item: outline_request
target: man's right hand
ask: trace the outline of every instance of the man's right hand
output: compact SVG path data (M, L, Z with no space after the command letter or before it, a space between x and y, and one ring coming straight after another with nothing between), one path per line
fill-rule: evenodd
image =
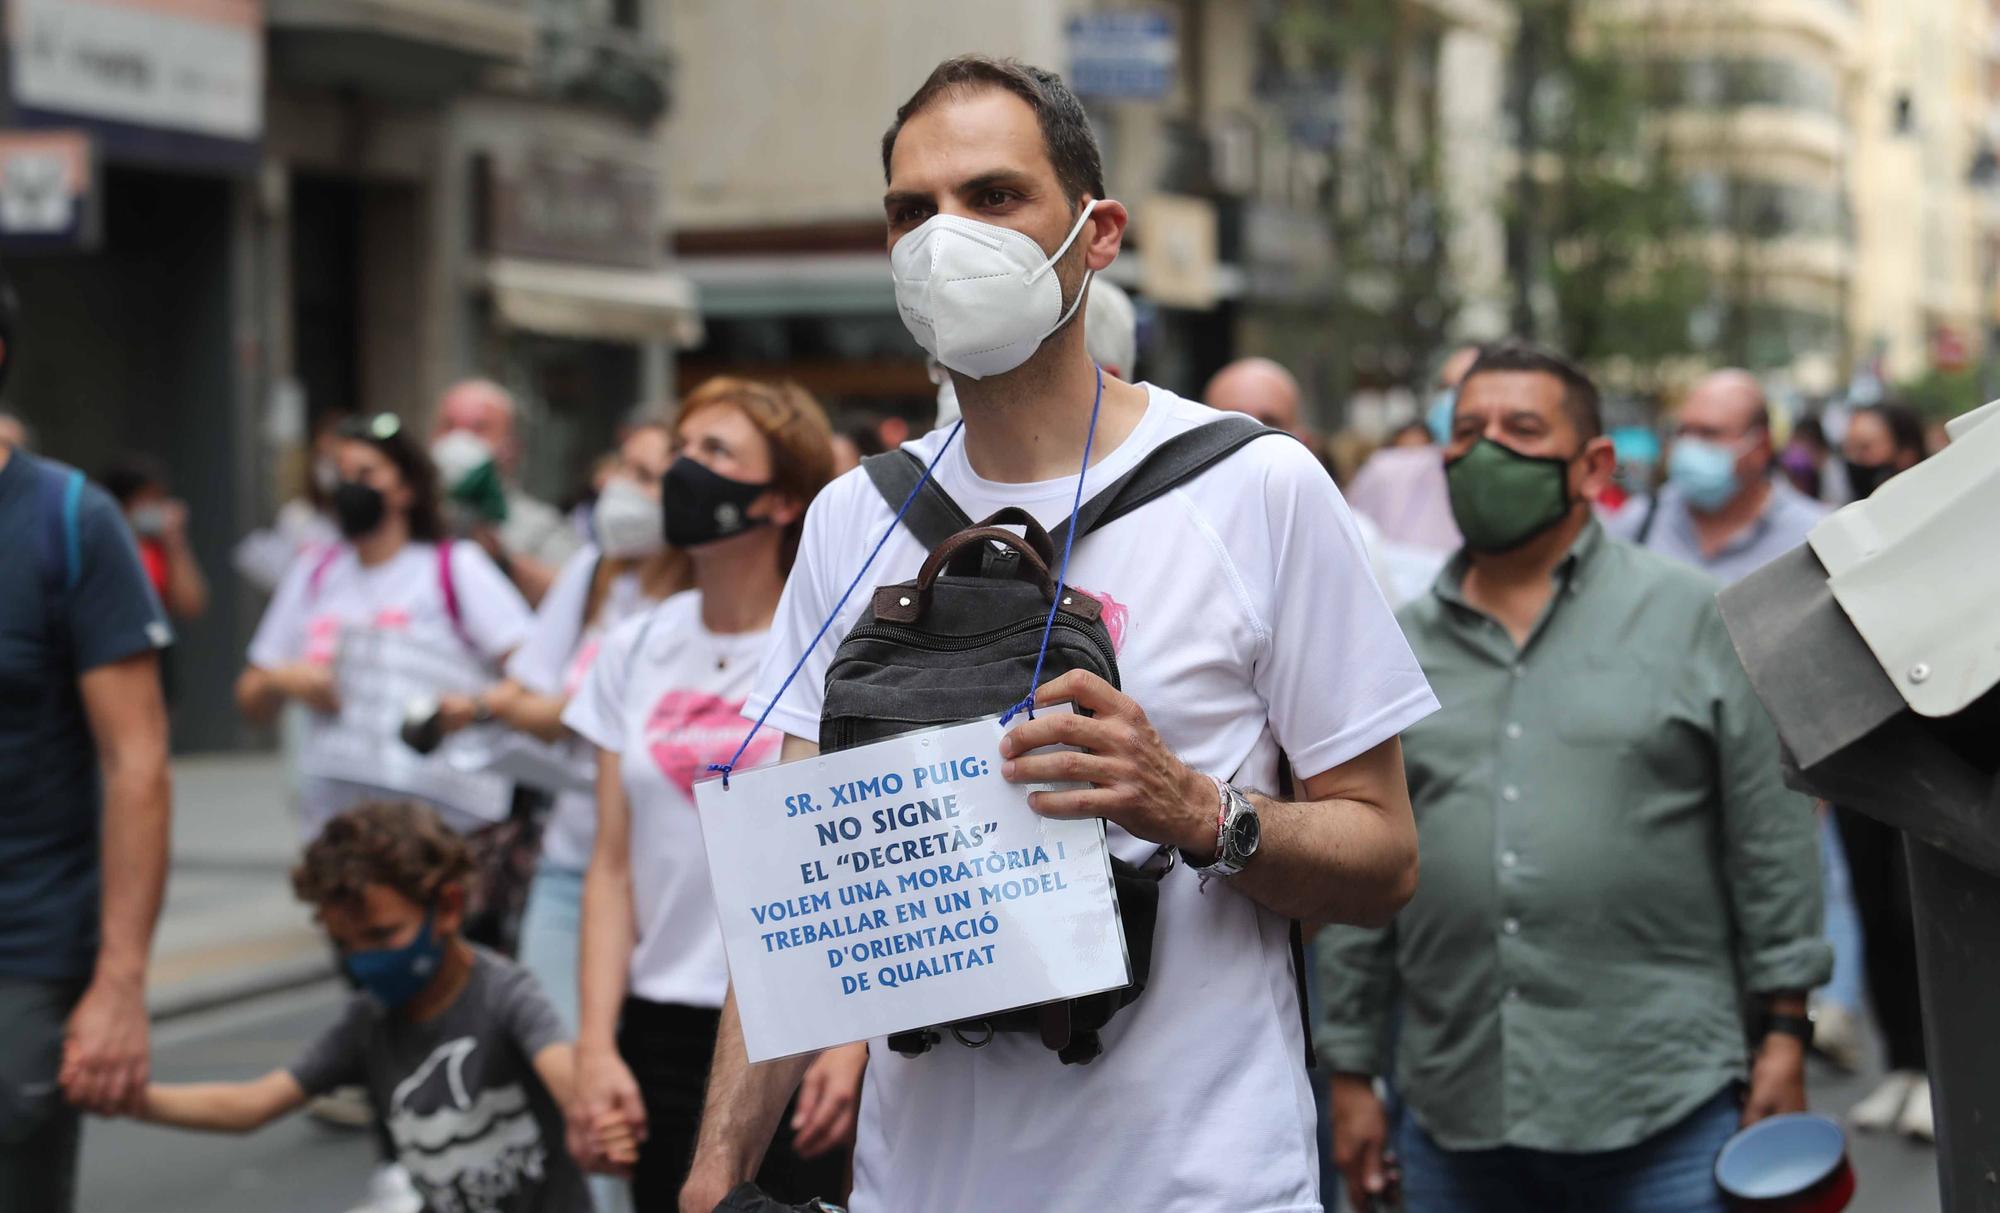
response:
M1376 1094L1372 1076L1337 1072L1331 1080L1331 1112L1334 1158L1345 1179L1350 1207L1357 1210L1369 1210L1375 1201L1392 1194L1397 1178L1387 1161L1387 1117L1382 1101Z
M622 1059L611 1049L578 1049L575 1090L569 1106L565 1110L570 1148L579 1166L588 1171L629 1177L631 1167L616 1155L625 1153L622 1149L607 1152L607 1147L629 1136L612 1128L620 1124L630 1129L629 1138L642 1143L646 1136L646 1115L640 1090Z

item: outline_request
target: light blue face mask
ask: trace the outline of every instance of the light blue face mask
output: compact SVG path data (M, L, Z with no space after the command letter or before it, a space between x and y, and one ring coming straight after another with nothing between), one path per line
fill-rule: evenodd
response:
M1694 508L1705 512L1717 509L1734 497L1741 486L1735 470L1736 452L1728 446L1700 439L1682 437L1675 440L1667 468L1669 481Z
M1435 443L1441 447L1449 444L1454 416L1456 393L1454 389L1438 389L1433 395L1426 412L1425 421Z

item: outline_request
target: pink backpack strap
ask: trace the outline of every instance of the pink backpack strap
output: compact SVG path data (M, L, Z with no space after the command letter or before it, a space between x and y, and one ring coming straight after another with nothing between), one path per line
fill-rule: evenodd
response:
M327 543L316 555L308 577L307 592L307 603L316 601L329 570L344 550L344 545L338 542Z
M477 655L479 651L466 630L459 598L456 589L451 559L453 540L448 537L437 542L439 584L445 609L454 632L467 649Z

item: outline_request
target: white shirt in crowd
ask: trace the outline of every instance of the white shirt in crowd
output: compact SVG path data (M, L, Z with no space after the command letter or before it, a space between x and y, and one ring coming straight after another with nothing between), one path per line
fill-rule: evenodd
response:
M545 696L572 697L580 690L607 633L651 604L635 571L622 572L610 582L595 619L586 624L584 618L601 555L595 544L586 544L559 572L537 610L527 638L507 661L506 673L528 690ZM556 797L542 835L541 865L578 873L587 869L595 833L595 801L588 792L561 792ZM594 759L590 745L571 737L557 746L586 770Z
M712 765L727 761L750 729L741 712L769 640L768 631L719 635L702 626L699 592L690 589L610 631L582 687L563 714L564 723L596 746L618 755L630 816L630 859L638 938L629 972L628 993L647 1001L719 1009L728 987L727 966L692 789ZM736 767L747 770L777 757L782 736L767 728L756 737Z
M248 650L249 663L267 670L298 662L333 665L344 629L378 628L447 654L465 654L494 667L525 638L533 616L518 592L477 545L459 541L450 548L452 581L463 627L463 639L447 611L437 547L413 541L377 567L363 567L350 545L308 553L291 564L259 623ZM303 824L310 837L328 817L364 799L398 793L360 781L304 776L300 783ZM306 736L332 725L330 717L308 711ZM403 746L399 737L383 736L383 747ZM453 825L465 829L480 823L454 820Z
M1103 1031L1105 1054L1086 1066L1065 1066L1034 1037L1010 1033L975 1051L948 1039L925 1055L906 1059L878 1044L870 1054L858 1134L853 1210L1131 1210L1241 1213L1319 1210L1317 1146L1287 922L1221 882L1206 889L1182 866L1163 880L1149 988ZM1198 478L1079 541L1072 557L1070 582L1104 601L1123 683L1174 751L1196 768L1255 788L1274 789L1281 747L1298 773L1317 774L1364 753L1438 707L1378 588L1352 518L1330 479L1300 444L1263 437ZM763 708L893 516L865 475L854 471L827 488L813 505L749 713ZM1075 478L1007 485L978 478L956 442L938 464L937 481L975 520L1011 504L1052 526L1069 514ZM1132 435L1088 472L1086 499L1166 439L1221 415L1150 385L1150 407ZM857 592L770 718L788 734L816 738L828 662L870 597ZM865 580L870 587L913 577L926 552L900 527ZM1112 827L1112 850L1136 863L1155 848ZM928 460L946 436L935 432L908 447Z

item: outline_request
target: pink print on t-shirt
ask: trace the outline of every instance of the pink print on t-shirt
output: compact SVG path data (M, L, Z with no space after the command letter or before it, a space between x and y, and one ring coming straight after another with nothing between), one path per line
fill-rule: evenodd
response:
M1129 615L1129 609L1107 593L1093 591L1076 587L1081 592L1098 601L1102 608L1101 617L1112 642L1115 653L1122 652L1122 643Z
M659 700L645 724L645 745L667 780L691 797L694 783L708 775L708 765L727 762L751 726L741 715L744 699L727 700L704 691L667 691ZM777 749L779 733L769 728L758 733L736 765L740 770L759 765Z

